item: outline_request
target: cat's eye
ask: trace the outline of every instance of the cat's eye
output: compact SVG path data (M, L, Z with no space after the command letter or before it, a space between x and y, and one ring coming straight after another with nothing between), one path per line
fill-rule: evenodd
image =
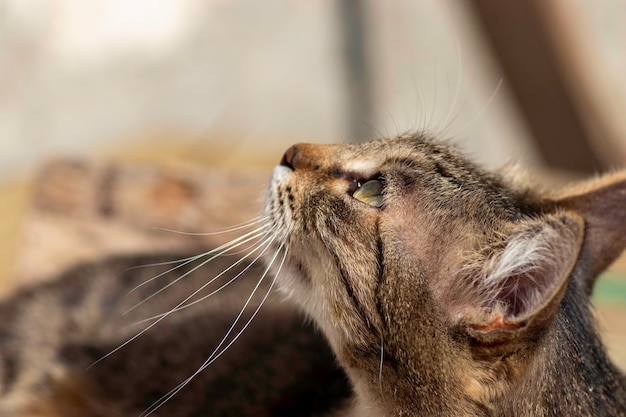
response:
M383 185L381 181L377 180L370 180L359 187L352 195L356 199L371 206L378 208L382 206L383 202Z

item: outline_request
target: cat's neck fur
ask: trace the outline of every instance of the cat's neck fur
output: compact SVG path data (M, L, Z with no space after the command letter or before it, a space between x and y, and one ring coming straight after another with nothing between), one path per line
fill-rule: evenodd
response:
M605 351L595 330L592 315L584 299L574 288L565 298L554 324L536 345L520 353L521 358L509 357L500 359L509 364L501 367L501 371L521 366L525 369L517 375L511 375L511 380L506 389L501 390L501 381L472 381L464 392L457 391L451 386L448 398L437 395L415 397L416 385L423 383L424 375L405 375L404 381L383 382L389 375L381 369L376 369L380 364L371 355L367 360L364 355L360 360L366 360L370 363L366 368L369 372L363 372L363 362L359 363L358 369L351 369L351 364L341 360L352 379L356 395L354 401L336 417L449 416L507 416L526 417L549 416L624 416L623 408L626 401L626 379L607 358ZM491 383L497 385L491 395L485 395L485 386ZM498 368L498 364L485 362L485 366L492 369ZM472 391L481 393L472 397Z
M579 416L608 416L623 415L626 401L626 380L608 359L594 327L593 318L585 300L575 291L570 290L570 294L565 297L554 326L550 328L544 342L539 345L526 375L515 389L523 394L501 398L498 407L503 415L534 416L548 415Z

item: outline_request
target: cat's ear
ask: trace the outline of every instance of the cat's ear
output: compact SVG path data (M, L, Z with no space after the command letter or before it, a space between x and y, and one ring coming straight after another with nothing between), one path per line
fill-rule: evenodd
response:
M586 269L587 282L585 284L590 292L598 274L610 265L626 248L626 170L618 173L605 176L568 191L552 200L557 209L564 209L579 214L585 220L585 238L581 258L581 262Z
M516 226L500 245L481 257L480 261L473 270L470 288L464 289L468 295L458 317L465 328L476 337L490 339L517 334L521 330L549 321L554 315L561 301L577 261L583 240L584 226L583 219L573 213L561 212L522 222Z

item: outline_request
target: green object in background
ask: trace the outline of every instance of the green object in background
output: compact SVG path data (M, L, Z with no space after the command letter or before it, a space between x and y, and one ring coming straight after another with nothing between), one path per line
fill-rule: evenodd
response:
M593 298L596 303L606 303L615 304L626 307L626 274L610 273L605 273L600 276L598 281L596 282L593 293Z

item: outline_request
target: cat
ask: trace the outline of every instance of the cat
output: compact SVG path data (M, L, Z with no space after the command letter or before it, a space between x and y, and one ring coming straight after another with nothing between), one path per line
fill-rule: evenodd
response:
M419 135L410 135L353 145L296 145L287 150L274 172L265 208L278 237L275 245L289 249L279 281L283 289L310 315L322 330L353 386L356 397L343 416L626 416L626 379L608 359L595 329L588 299L595 279L626 247L626 172L619 172L558 193L544 193L513 175L486 173L451 148Z
M47 284L22 291L0 305L0 416L50 417L162 415L166 416L227 415L368 416L626 416L626 380L608 359L594 327L589 300L595 277L621 253L626 243L626 172L615 173L561 192L544 192L510 172L487 173L467 160L452 147L418 134L394 138L349 145L295 145L287 150L272 175L260 226L247 236L260 236L272 277L242 258L224 257L196 270L195 263L211 255L130 256L84 265ZM192 308L171 310L208 280L230 268L232 276L247 275ZM255 288L268 299L253 299L250 308L262 307L239 338L224 351L220 342ZM167 394L208 362L212 351L222 354L173 397ZM144 333L131 324L153 316L141 329L157 324ZM291 303L313 320L320 333L298 313ZM274 292L274 280L282 295Z

